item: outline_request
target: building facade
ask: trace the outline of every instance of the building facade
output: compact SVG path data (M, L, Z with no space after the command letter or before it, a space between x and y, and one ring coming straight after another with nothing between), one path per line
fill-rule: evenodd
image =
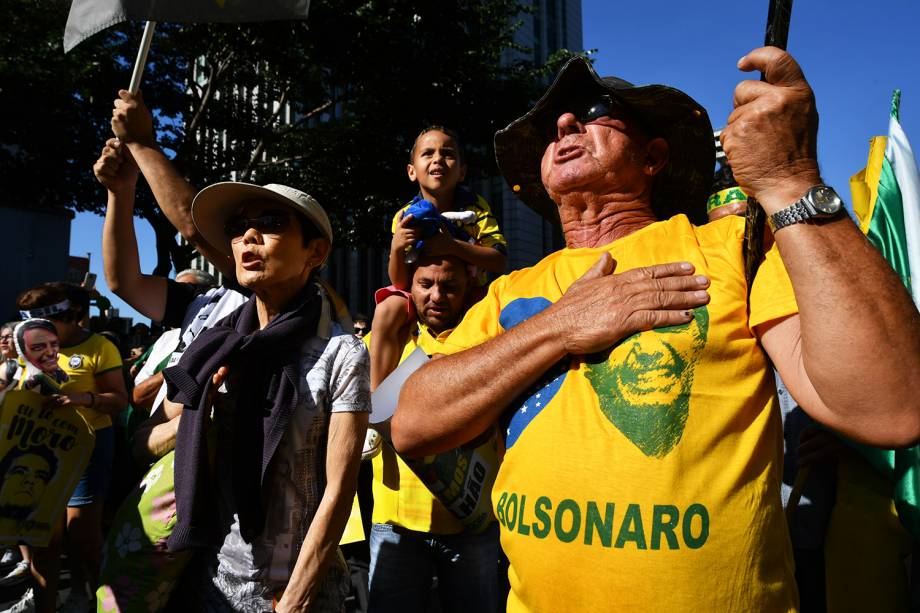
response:
M3 281L0 285L0 305L3 305L2 321L20 319L15 307L16 299L20 293L41 283L61 281L67 279L69 268L69 252L71 225L74 213L68 209L34 205L22 206L4 202L0 204L0 228L4 229L5 245L8 259L2 275Z

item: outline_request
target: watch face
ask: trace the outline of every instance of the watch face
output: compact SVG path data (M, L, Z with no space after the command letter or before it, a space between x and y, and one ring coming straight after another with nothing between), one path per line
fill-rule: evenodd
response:
M834 190L828 186L822 185L812 189L809 195L813 205L818 212L824 214L836 214L842 207L842 202Z

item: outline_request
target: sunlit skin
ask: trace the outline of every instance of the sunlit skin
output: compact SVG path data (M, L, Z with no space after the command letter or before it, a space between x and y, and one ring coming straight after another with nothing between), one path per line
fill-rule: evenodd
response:
M627 114L614 112L583 125L572 112L562 113L556 120L556 138L548 144L541 162L541 175L546 192L558 204L565 237L569 248L602 246L657 221L650 204L654 176L665 167L668 157L668 145L662 138L648 139Z
M410 181L417 182L423 197L436 205L439 211L448 211L453 209L453 194L458 183L464 179L467 166L460 161L458 146L450 136L437 130L433 130L424 134L417 140L412 162L406 166Z
M26 359L47 374L54 374L58 368L58 355L60 343L57 335L43 329L37 328L25 331L23 336L25 356Z
M0 358L5 359L15 359L17 356L13 339L13 327L3 327L0 331Z
M243 205L237 212L248 218L258 217L268 212L283 212L290 216L285 230L276 234L267 232L263 234L254 228L248 228L243 235L232 239L231 244L237 279L240 284L252 290L260 300L257 304L260 318L260 324L264 327L277 311L304 286L312 270L322 263L330 248L329 240L318 238L311 240L307 246L303 246L302 231L299 217L286 208L272 201L251 201Z
M0 498L6 504L19 507L33 507L37 505L53 475L46 459L34 454L26 454L15 459L4 476L3 486L0 490Z
M419 320L435 333L439 333L454 327L462 317L469 280L466 265L456 258L449 257L441 258L430 257L422 260L413 277L411 292Z

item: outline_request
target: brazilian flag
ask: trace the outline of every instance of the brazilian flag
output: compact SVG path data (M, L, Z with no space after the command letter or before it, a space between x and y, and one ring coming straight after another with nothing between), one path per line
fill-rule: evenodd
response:
M880 136L871 139L867 166L852 177L850 181L855 213L860 227L872 244L878 248L896 271L912 294L915 304L920 305L920 173L909 143L899 121L900 90L895 90L892 102L888 137ZM894 483L894 500L900 521L915 539L920 539L920 446L898 450L883 450L854 444L871 465Z

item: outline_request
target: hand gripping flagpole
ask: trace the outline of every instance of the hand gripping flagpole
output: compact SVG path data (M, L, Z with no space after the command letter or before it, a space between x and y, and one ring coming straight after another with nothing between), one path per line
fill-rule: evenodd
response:
M745 264L745 274L748 285L748 292L750 293L754 278L764 255L763 242L765 230L766 214L763 209L753 198L749 198L746 214L746 222L743 249ZM793 0L770 0L764 46L774 46L784 50L787 48L789 27ZM810 476L811 467L807 466L799 469L785 511L787 525L791 528L794 516L797 509L805 486ZM765 80L765 75L761 74L761 81Z
M129 88L131 94L135 96L138 92L145 67L153 36L157 23L156 21L147 21L145 26L137 56L133 70Z
M754 278L764 255L763 249L766 215L762 208L753 198L749 198L746 213L746 223L743 249L745 265L745 275L750 293ZM770 0L767 24L765 35L765 46L774 46L784 50L787 46L790 21L793 0ZM760 80L764 80L763 74Z

